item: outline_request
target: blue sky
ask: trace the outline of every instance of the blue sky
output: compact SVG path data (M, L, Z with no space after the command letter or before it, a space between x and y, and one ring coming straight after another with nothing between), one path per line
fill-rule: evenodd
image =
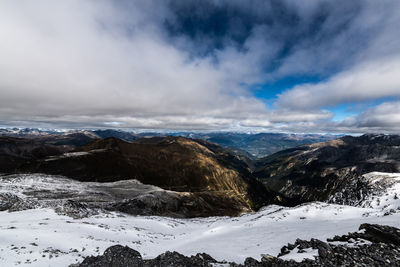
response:
M289 90L298 85L310 83L316 83L321 82L322 78L318 76L289 76L274 81L268 82L264 84L257 84L252 86L251 89L254 96L264 101L268 104L270 108L273 108L273 104L277 99L279 94L284 91Z
M223 0L116 1L107 0L93 1L18 1L6 0L0 2L0 73L0 125L23 127L69 128L117 128L160 130L228 130L234 131L359 133L370 132L399 133L400 126L400 36L397 29L400 24L400 2L396 0L356 0L352 1L298 0Z

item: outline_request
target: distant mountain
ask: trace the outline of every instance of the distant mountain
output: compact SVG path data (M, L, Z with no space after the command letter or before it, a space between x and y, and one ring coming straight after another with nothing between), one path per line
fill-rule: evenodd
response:
M105 129L107 130L98 130L90 131L94 134L100 138L108 138L113 137L122 139L126 141L130 141L135 140L139 137L136 134L129 132L115 130L109 129Z
M89 136L93 139L98 138L105 138L112 137L119 138L126 141L131 141L142 138L174 136L179 136L197 139L201 139L218 144L228 149L235 154L242 155L254 159L270 155L276 152L301 145L311 143L329 141L341 137L337 135L303 134L264 133L251 134L247 133L223 132L200 133L188 132L174 132L170 133L154 132L134 132L110 129L94 130L73 130L65 131L47 130L30 128L20 129L15 128L13 129L0 129L0 136L7 136L28 138L59 135L59 136L75 134L83 134Z
M179 133L184 136L206 140L218 144L227 148L231 149L237 153L245 155L254 159L260 157L267 156L279 151L305 144L332 140L337 138L340 136L334 135L304 134L265 133L251 134L243 133L218 132L214 133L188 133L186 136L185 133Z
M305 145L279 152L259 160L256 164L256 170L253 175L269 187L298 203L316 200L323 201L334 200L333 196L340 192L347 193L347 197L359 198L363 191L369 186L363 175L372 172L400 172L400 136L394 135L364 135L359 137L346 136L339 139L326 142ZM349 203L352 199L337 198L338 203ZM349 187L354 189L355 194L349 194Z

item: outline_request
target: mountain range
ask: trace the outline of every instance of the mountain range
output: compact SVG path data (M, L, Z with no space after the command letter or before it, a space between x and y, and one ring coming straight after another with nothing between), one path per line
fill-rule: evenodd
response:
M142 138L173 136L179 136L188 138L205 140L222 146L238 154L242 154L250 158L254 159L267 156L279 151L304 144L320 142L332 140L342 136L341 135L321 134L298 134L276 133L253 133L231 132L211 132L207 133L195 132L170 132L166 133L160 132L137 132L109 129L87 130L59 130L28 128L14 128L10 129L0 129L0 136L18 137L27 138L41 137L56 138L63 136L80 135L84 138L88 138L92 139L114 137L127 141L131 141Z
M248 157L242 153L238 153L230 147L223 147L208 140L173 136L158 136L152 135L145 138L132 137L130 141L110 136L114 131L78 132L63 134L32 132L25 130L0 137L0 172L9 174L22 173L41 173L51 175L61 175L78 181L107 183L125 180L135 180L147 185L155 186L163 190L163 194L157 193L150 196L147 192L111 205L128 213L153 214L190 217L221 215L236 215L258 209L269 204L292 206L311 201L329 201L337 203L352 203L356 200L362 198L362 193L351 194L350 185L358 188L357 192L365 192L370 185L363 178L363 174L374 172L399 172L400 148L400 137L393 135L365 135L358 137L346 136L330 141L302 145L281 151L263 158ZM228 134L225 139L237 136ZM99 133L104 134L105 138L100 138Z

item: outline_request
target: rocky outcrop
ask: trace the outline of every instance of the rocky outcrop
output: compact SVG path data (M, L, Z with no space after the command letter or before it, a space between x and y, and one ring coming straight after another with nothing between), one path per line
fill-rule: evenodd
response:
M153 259L143 260L139 252L130 248L118 245L108 248L103 255L87 257L82 263L78 264L70 265L70 267L88 267L101 266L126 267L141 266L145 267L150 266L171 266L178 267L201 266L228 266L237 267L241 266L252 267L288 267L301 266L301 267L312 266L399 266L400 262L400 230L394 227L368 224L361 224L359 232L349 234L342 236L336 236L326 242L315 239L309 241L297 239L295 243L287 245L281 248L281 253L276 257L268 255L264 255L260 262L252 258L247 258L243 264L223 262L218 262L210 256L204 253L188 257L175 252L167 252ZM300 262L282 259L286 255L293 253L303 254L308 250L314 250L316 253L314 259L305 259Z
M167 252L158 256L154 259L148 260L143 260L139 252L126 246L116 245L106 249L103 255L94 257L87 257L82 263L74 265L70 265L70 267L96 267L100 266L115 267L139 267L162 266L180 267L197 266L212 266L213 263L217 263L217 261L210 256L204 253L189 257L188 257L176 252Z
M359 228L360 232L351 233L341 236L336 236L328 241L334 241L349 242L351 239L354 243L354 240L367 240L374 243L379 243L392 244L400 246L400 229L393 227L374 224L362 224Z

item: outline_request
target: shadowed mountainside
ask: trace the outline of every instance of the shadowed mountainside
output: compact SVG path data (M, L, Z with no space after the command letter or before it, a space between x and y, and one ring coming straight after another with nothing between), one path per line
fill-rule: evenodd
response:
M256 171L252 174L266 185L299 203L316 200L324 201L329 199L333 194L364 174L375 171L380 172L400 172L400 137L395 135L364 135L359 137L346 136L339 139L326 142L305 145L282 151L262 159L257 162Z

